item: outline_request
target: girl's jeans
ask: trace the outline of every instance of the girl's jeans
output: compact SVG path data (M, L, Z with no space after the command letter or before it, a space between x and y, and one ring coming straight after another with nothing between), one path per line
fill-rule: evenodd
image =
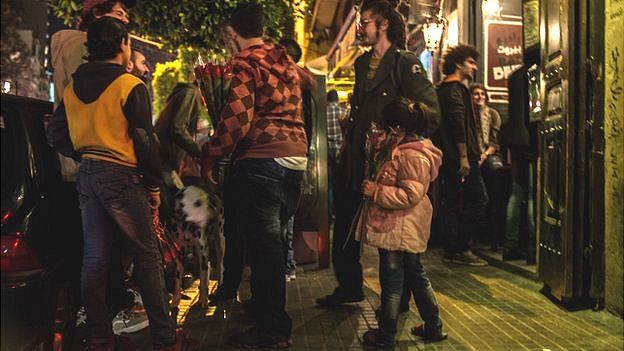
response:
M379 255L380 259L379 270L382 291L381 298L382 303L379 324L382 342L394 342L397 326L397 320L404 283L408 284L413 295L419 312L425 323L425 332L432 335L440 333L442 329L442 322L439 316L439 310L432 286L420 262L420 254L409 253L402 251L390 251L383 249L379 249Z

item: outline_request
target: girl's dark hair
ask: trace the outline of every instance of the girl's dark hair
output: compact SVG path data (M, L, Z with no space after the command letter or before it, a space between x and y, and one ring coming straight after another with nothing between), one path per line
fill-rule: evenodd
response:
M447 49L442 58L442 73L445 75L449 75L454 73L457 69L457 65L461 65L469 58L473 58L475 61L479 59L480 55L474 46L460 44L460 45Z
M115 18L104 16L94 22L88 27L86 44L88 53L85 59L89 61L104 61L114 58L121 50L120 46L123 41L129 40L129 34L126 25L121 21Z
M483 84L479 83L471 83L469 89L471 96L475 89L477 89L481 90L485 92L485 98L486 102L489 102L488 90L486 88Z
M404 17L396 10L394 6L387 1L383 0L373 0L367 1L362 5L360 12L370 11L372 15L377 17L375 21L376 26L379 27L383 19L388 20L388 27L387 34L388 40L400 49L405 50L406 48L406 31Z
M431 119L431 110L423 103L419 103L403 97L401 97L387 104L382 111L382 116L384 124L389 127L400 127L409 133L415 133L421 136L427 129Z
M120 0L108 0L104 2L96 5L91 8L89 12L83 13L79 22L78 27L79 31L87 31L90 25L97 20L96 15L101 16L105 14L110 13L115 5L118 2L124 6Z
M231 14L229 24L236 32L239 35L246 39L260 37L263 35L264 25L264 18L262 6L255 2L251 1L252 2L245 2L238 4Z

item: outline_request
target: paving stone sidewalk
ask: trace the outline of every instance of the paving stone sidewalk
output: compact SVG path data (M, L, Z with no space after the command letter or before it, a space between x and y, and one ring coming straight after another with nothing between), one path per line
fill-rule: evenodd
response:
M410 313L400 321L397 350L624 350L624 324L622 319L603 311L597 312L586 310L571 312L562 309L539 293L541 284L494 267L469 267L442 263L440 253L434 250L424 255L423 262L436 292L446 330L449 334L448 340L439 343L427 344L409 334L410 327L421 320L412 301ZM374 350L361 344L361 335L370 327L377 327L373 309L379 306L379 282L377 272L377 252L369 247L364 253L366 288L366 301L332 311L316 308L314 300L318 297L332 292L335 285L332 270L298 271L296 280L288 283L288 310L293 320L293 350ZM180 319L182 327L201 342L201 350L233 350L226 345L227 336L243 327L241 306L237 302L226 308L212 308L205 310L195 307L194 300L184 302ZM143 331L130 336L143 350L150 350L149 332ZM241 299L249 298L248 282L242 282ZM197 283L186 292L190 297L197 297Z

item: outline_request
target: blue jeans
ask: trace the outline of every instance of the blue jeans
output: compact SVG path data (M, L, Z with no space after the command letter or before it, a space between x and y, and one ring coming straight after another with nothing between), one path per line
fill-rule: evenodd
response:
M87 328L92 341L109 340L112 336L111 322L108 313L108 307L106 295L111 261L113 254L111 249L116 238L120 236L134 262L137 281L148 317L154 342L158 344L168 344L174 341L174 327L170 318L161 259L153 229L151 209L148 204L146 190L139 180L136 169L104 161L82 159L77 186L80 200L84 233L84 248L81 286L82 296L88 317Z
M301 192L302 171L291 170L281 166L272 159L241 159L232 164L230 180L232 186L241 195L233 205L236 218L238 234L244 238L248 248L251 272L250 282L254 313L257 326L285 336L290 336L292 331L292 322L285 310L286 294L285 276L286 266L284 251L284 233L289 221L293 217L299 203Z
M489 242L491 247L496 247L503 242L505 223L505 175L501 157L495 154L489 156L482 166L483 179L486 187L489 201L486 207L487 217L483 224L484 230L488 236ZM480 238L485 239L485 237Z
M223 267L223 281L219 286L216 294L224 298L235 298L241 281L245 263L245 257L246 247L242 232L244 228L243 223L238 219L239 203L241 198L245 196L244 192L238 186L238 182L236 182L232 176L232 166L229 166L224 177L224 226L225 248Z
M528 258L535 258L535 231L534 208L533 190L534 186L534 161L520 156L518 151L512 148L512 184L510 197L507 206L507 221L504 247L510 249L519 249L524 252L526 249ZM523 248L520 244L520 235L522 224L526 225L527 239Z
M383 249L378 249L380 261L379 268L380 281L382 290L381 297L381 311L379 317L379 324L382 341L390 343L394 342L395 335L397 331L397 321L403 288L405 283L413 294L415 302L421 317L425 323L425 332L430 335L439 334L442 330L442 322L439 316L439 310L432 286L420 261L420 254L416 254L402 251L390 251Z
M284 247L286 263L286 274L293 274L296 270L296 263L294 259L294 250L293 246L294 230L294 216L288 220L287 224L284 229L284 241L285 247Z
M447 253L459 253L470 249L470 245L472 237L481 224L485 222L485 211L488 201L488 197L480 169L477 162L470 162L470 173L466 176L462 183L461 176L457 175L458 168L453 162L449 162L441 167L442 193L442 205L441 220L443 224L445 239L445 249Z

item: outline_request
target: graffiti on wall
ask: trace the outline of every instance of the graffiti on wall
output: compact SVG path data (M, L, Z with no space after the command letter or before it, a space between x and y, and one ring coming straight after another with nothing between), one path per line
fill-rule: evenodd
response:
M624 29L621 25L624 18L624 0L606 0L605 5L605 109L604 113L605 145L605 245L606 252L605 263L608 270L611 266L610 274L606 276L605 302L607 309L621 314L624 306L621 293L623 288L623 259L622 248L624 244L624 239L622 235L624 228L624 155L622 151L624 147L624 43L621 39L624 35Z

